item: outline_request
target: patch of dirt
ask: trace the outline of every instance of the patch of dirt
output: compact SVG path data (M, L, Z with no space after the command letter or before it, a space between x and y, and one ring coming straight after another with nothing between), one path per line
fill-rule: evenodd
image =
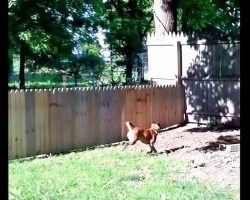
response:
M240 145L240 130L221 127L208 128L199 126L195 124L187 124L187 125L175 128L170 128L165 131L159 133L155 145L155 147L159 153L165 153L169 158L186 161L189 167L187 171L183 173L180 173L177 179L182 178L182 179L189 178L201 180L218 184L225 187L230 186L238 191L240 187L240 149L228 150L223 150L219 148L222 144L231 145ZM146 151L149 151L149 146L138 141L135 145L127 148L139 148Z

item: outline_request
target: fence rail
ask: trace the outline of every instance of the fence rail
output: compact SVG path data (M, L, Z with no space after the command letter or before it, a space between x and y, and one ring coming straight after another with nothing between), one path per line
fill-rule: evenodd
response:
M126 137L126 132L125 121L129 120L139 126L148 127L151 121L157 121L164 127L183 122L184 118L184 89L180 86L129 86L125 87L89 88L38 90L13 90L9 92L9 159L20 157L24 157L47 153L57 153L92 145L102 144L120 141Z

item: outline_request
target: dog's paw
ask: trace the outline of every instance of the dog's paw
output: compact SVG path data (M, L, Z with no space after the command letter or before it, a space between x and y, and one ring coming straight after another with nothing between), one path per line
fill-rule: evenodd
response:
M154 152L150 151L146 153L147 155L154 156L158 155L158 152Z

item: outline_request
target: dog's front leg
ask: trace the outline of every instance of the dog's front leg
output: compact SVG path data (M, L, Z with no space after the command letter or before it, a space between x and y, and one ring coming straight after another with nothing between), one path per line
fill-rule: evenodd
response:
M156 140L157 135L156 137L155 133L150 141L149 145L150 147L150 154L152 152L157 153L157 151L154 146L154 144Z
M153 147L150 143L149 145L150 147L150 151L146 153L148 153L157 152L155 148L154 149L154 145Z
M156 139L154 136L150 141L149 145L150 147L150 152L148 153L153 153L151 152L157 153L157 151L154 146L154 144L156 140Z
M157 151L152 143L150 147L151 148L151 152L157 153Z

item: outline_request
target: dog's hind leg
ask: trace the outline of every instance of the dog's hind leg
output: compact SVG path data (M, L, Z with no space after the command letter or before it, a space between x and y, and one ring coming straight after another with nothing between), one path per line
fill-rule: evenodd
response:
M130 141L127 142L122 150L123 152L127 146L130 145L134 145L137 141L138 140L133 140L135 141L129 142Z
M127 142L122 150L122 151L126 150L124 149L130 144Z

